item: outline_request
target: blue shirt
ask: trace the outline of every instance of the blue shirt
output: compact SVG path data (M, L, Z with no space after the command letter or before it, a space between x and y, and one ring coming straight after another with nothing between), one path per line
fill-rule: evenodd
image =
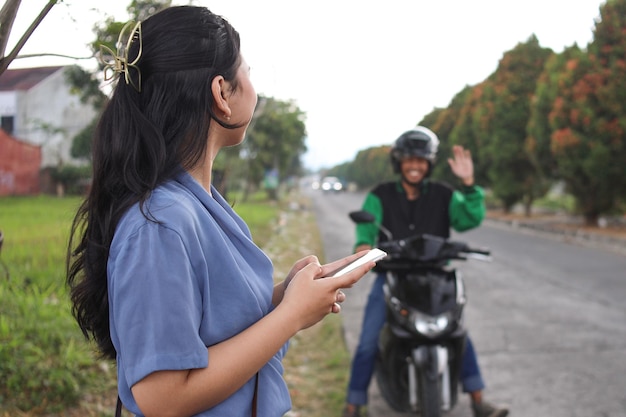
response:
M111 337L117 353L118 390L125 407L137 415L142 415L129 388L151 373L161 370L187 370L207 367L211 359L206 348L240 333L272 310L273 268L271 261L253 242L248 227L214 188L210 196L187 172L182 174L154 190L144 206L144 212L151 220L146 219L137 203L120 220L111 245L108 263L108 288ZM289 393L283 378L282 358L286 351L286 344L259 372L258 417L281 416L291 408ZM196 416L250 416L255 383L254 377L222 403Z

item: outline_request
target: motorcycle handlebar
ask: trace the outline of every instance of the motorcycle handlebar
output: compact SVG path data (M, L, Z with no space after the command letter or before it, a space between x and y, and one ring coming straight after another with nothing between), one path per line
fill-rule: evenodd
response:
M491 261L491 253L488 249L480 248L472 248L463 242L448 240L440 237L429 235L419 235L404 239L380 242L378 247L388 253L387 261L400 260L404 260L427 263L438 262L450 260L461 260L474 259L484 261Z
M493 260L489 252L485 253L472 252L472 253L467 254L467 257L473 259L487 262L491 262Z
M412 236L404 239L394 240L390 232L381 225L376 223L374 216L370 213L366 211L356 211L349 214L350 218L357 224L368 223L373 223L381 230L388 240L382 241L378 244L379 248L387 252L390 255L385 259L388 261L399 258L411 261L433 263L456 259L463 260L469 258L487 261L491 261L491 254L489 249L473 248L463 242L450 240L437 236L426 234Z

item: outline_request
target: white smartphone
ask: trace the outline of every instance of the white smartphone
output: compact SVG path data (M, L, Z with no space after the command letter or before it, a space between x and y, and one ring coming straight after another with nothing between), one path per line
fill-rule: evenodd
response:
M339 270L330 276L333 277L337 277L351 271L356 268L371 261L375 262L387 256L387 253L377 248L372 249L364 255Z

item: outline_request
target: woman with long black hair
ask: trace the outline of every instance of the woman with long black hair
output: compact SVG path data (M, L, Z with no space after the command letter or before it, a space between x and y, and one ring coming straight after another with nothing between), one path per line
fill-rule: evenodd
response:
M359 253L323 266L314 255L298 260L284 281L274 285L272 262L253 242L247 226L211 184L213 161L221 148L241 144L258 99L249 77L249 67L240 52L239 35L226 20L201 7L179 6L165 9L142 22L125 26L116 52L104 48L106 78L118 77L111 99L98 122L93 144L93 182L88 195L75 217L68 255L68 277L74 314L86 337L94 339L103 356L117 361L119 396L127 409L139 416L282 416L291 406L281 363L289 338L332 313L338 313L345 296L340 289L350 287L375 265L371 262L338 278L326 278L331 271L359 257Z

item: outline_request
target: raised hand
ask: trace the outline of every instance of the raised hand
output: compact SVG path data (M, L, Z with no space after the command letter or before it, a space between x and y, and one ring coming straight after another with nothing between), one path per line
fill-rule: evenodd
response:
M464 185L469 186L474 185L474 168L470 150L465 149L459 145L454 145L452 149L453 154L453 158L449 158L448 161L452 171L458 178L460 178Z

